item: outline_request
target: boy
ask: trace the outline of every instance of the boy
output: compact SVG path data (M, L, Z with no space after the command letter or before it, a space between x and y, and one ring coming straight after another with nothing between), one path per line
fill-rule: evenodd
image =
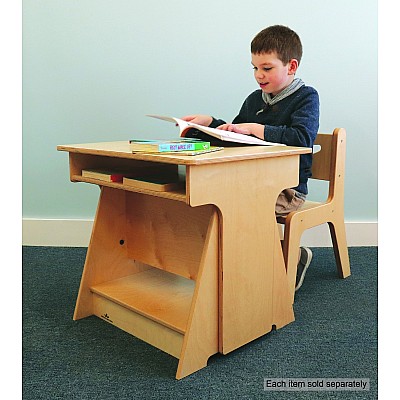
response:
M248 135L252 135L267 141L286 144L291 146L312 147L319 128L319 97L317 91L311 87L305 85L301 79L295 77L302 55L302 45L299 36L292 30L285 26L275 25L267 28L258 33L251 42L251 55L255 78L260 88L249 95L244 102L239 113L231 124L207 115L189 115L182 118L187 121L220 129ZM311 174L312 154L300 155L299 185L294 188L285 189L278 197L275 210L277 215L285 215L301 207L308 193L307 182ZM304 247L300 249L295 291L302 285L305 273L312 259L312 253L310 249Z

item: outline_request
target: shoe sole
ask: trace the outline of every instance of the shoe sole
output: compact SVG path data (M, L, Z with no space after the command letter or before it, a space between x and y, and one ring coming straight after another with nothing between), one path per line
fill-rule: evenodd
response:
M299 290L303 283L305 276L307 270L312 260L313 255L311 251L307 248L304 248L306 251L308 255L307 259L308 261L305 265L298 284L295 288L295 291Z

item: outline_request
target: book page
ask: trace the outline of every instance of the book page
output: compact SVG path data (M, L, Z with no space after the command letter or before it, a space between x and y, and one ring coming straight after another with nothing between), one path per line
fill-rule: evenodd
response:
M150 117L155 118L178 124L181 134L186 128L191 127L197 129L210 135L221 140L238 143L259 145L268 146L285 146L284 144L269 142L260 139L253 136L227 131L222 130L214 128L207 127L193 123L189 122L183 120L178 118L165 116L155 115L146 115Z

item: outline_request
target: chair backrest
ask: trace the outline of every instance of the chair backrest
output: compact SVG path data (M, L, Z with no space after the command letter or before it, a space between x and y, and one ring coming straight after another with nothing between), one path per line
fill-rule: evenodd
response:
M329 181L329 194L328 199L339 195L339 194L344 195L344 181L345 163L346 141L346 132L344 128L336 128L332 134L318 133L315 144L321 146L321 150L313 155L312 174L312 179L315 179Z

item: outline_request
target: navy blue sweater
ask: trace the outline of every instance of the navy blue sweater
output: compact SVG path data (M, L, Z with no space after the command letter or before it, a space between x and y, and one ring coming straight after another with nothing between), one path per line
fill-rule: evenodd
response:
M262 90L256 90L247 97L243 104L239 113L232 122L235 123L256 123L264 125L264 139L271 142L280 143L292 146L307 147L312 148L319 128L319 97L317 92L314 88L307 86L303 86L295 92L272 106L268 106L262 98ZM299 185L293 189L308 195L307 181L311 174L312 154L300 155ZM214 119L209 127L216 127L225 123L223 120Z

